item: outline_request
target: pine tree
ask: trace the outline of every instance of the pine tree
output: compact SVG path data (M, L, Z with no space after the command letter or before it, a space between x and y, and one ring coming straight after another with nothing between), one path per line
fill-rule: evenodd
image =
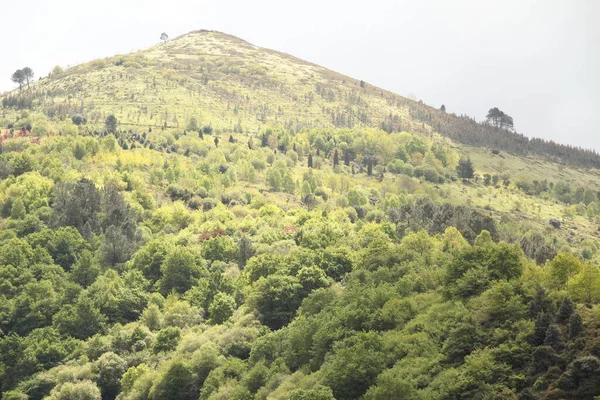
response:
M558 315L558 320L563 323L566 323L574 312L574 307L573 303L569 297L565 297L562 301L559 308Z
M116 131L117 126L118 122L116 117L115 116L111 114L106 118L105 123L106 132L111 133L115 133Z
M339 158L338 151L337 148L334 152L333 162L333 166L334 168L338 166L339 164Z
M242 268L246 265L246 261L253 256L255 252L253 246L252 240L247 236L243 235L238 242L238 262L240 267Z
M553 347L556 351L556 349L560 343L561 339L561 334L560 327L556 324L552 323L554 324L550 324L546 332L545 338L543 343L544 345Z
M575 338L580 335L583 331L583 324L582 319L578 312L573 312L570 317L569 320L568 330L569 338L570 340Z
M539 346L543 344L545 340L546 334L549 327L553 322L553 319L550 313L545 312L541 312L535 322L535 328L532 339L535 346Z
M371 158L368 159L367 168L367 174L368 176L372 176L373 168L373 163Z
M345 166L349 166L350 164L350 156L349 151L347 148L344 152L344 164Z
M469 157L461 157L458 164L457 168L457 172L460 178L468 180L473 178L474 174L474 170L473 165Z
M19 85L19 90L23 89L22 88L22 86L25 80L25 75L23 71L19 69L12 74L11 79L14 83L18 83Z
M312 154L309 154L308 159L308 168L313 168L313 159Z

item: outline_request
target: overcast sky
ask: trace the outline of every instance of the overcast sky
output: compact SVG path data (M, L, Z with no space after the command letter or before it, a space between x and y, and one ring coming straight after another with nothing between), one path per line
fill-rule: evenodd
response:
M9 76L14 70L27 66L33 68L37 76L46 75L54 65L65 66L144 48L157 43L161 32L166 31L172 38L196 29L213 29L233 34L257 45L285 52L403 95L412 95L435 107L445 104L448 111L483 119L488 109L495 105L514 118L516 129L522 133L600 150L600 10L600 0L509 0L495 1L473 0L369 0L306 0L290 2L281 0L159 0L29 0L25 8L21 2L0 0L3 33L0 64L0 92L14 88Z

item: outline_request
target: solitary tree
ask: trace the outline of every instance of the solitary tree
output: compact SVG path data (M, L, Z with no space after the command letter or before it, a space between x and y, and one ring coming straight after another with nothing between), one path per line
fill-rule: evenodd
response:
M26 67L21 70L23 74L23 78L24 78L26 82L29 88L30 80L32 80L34 76L34 73L32 69L28 67Z
M163 32L160 37L160 40L164 42L166 42L167 41L169 37L167 33Z
M117 120L115 116L111 114L106 118L105 123L105 127L107 132L110 133L115 133L116 131L118 121Z
M25 75L23 71L24 70L18 69L20 70L17 70L12 74L11 79L13 82L19 84L19 88L21 91L22 87L22 86L25 80Z
M469 157L461 157L457 166L457 172L459 176L460 177L467 180L472 179L474 175L474 170L473 165Z
M496 107L492 107L488 112L486 118L486 122L497 128L510 130L514 128L513 118L503 112Z
M198 120L194 117L192 117L189 122L187 126L187 130L190 131L199 132L201 129L199 125Z
M440 108L441 111L445 113L446 112L446 108L444 104L442 104Z

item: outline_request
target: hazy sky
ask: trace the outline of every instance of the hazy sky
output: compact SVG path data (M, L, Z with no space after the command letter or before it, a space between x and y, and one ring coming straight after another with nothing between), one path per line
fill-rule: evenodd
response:
M600 4L600 0L509 0L495 1L473 0L369 0L310 0L294 1L272 0L216 0L210 1L188 0L29 0L25 8L20 2L0 0L3 35L0 64L0 92L14 87L9 78L14 70L26 66L33 68L37 76L46 75L54 65L65 66L144 48L157 43L161 32L166 31L172 38L196 29L213 29L233 34L260 46L283 51L403 95L413 95L434 106L445 104L448 111L483 119L489 107L497 106L513 117L518 132L600 150Z

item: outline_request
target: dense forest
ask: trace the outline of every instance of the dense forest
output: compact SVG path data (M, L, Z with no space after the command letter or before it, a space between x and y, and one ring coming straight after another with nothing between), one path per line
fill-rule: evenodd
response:
M119 131L117 118L107 118L103 126L88 126L76 117L56 124L39 114L23 112L10 124L40 126L61 133L38 140L29 135L3 140L0 158L0 206L2 228L0 242L0 386L4 399L307 399L590 398L600 394L599 324L600 272L595 265L597 242L574 242L549 225L543 238L527 223L453 197L451 188L508 191L517 199L531 197L569 207L569 200L556 197L566 183L518 188L508 176L485 177L476 173L463 183L458 152L440 144L446 139L372 130L314 130L297 132L269 128L258 135L214 133L211 127L195 121L188 130L170 129ZM573 213L594 222L597 198L594 191Z

